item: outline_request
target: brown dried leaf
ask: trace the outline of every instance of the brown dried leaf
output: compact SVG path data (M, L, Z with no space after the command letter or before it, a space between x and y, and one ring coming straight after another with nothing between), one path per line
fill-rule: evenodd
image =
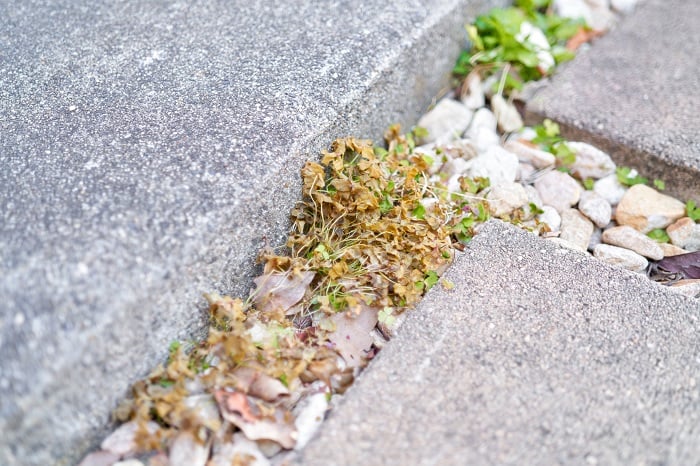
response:
M264 313L285 312L302 299L308 286L315 277L315 273L310 271L289 271L285 272L274 272L264 274L254 279L254 281L257 287L255 292L254 301L258 310Z
M365 357L374 342L369 332L376 326L378 319L378 309L361 305L361 311L357 314L349 312L344 312L333 315L332 318L336 326L336 330L327 337L335 346L335 348L345 361L349 367L356 367L364 365L365 361Z
M200 440L196 438L192 432L185 431L178 434L170 445L169 456L170 466L205 466L210 452L210 443L203 444Z
M98 451L89 454L80 462L78 466L111 466L115 463L120 459L120 455L107 451Z
M241 432L233 435L233 441L214 447L214 453L211 459L206 466L230 466L234 465L257 466L269 466L270 462L260 450L256 442L249 440Z
M101 443L102 450L113 453L120 456L125 456L138 452L137 443L137 435L140 427L138 421L129 421L119 427ZM157 423L151 421L146 424L147 432L152 435L158 431L159 427Z
M583 44L603 35L605 33L602 31L588 30L582 27L567 41L566 48L571 51L575 51Z
M274 401L283 396L288 396L290 393L288 388L279 380L252 368L248 367L240 367L233 374L241 384L236 388L245 392L252 396L268 401Z
M296 442L296 431L291 419L290 413L281 409L262 405L267 410L272 411L270 416L255 415L254 410L259 411L263 402L259 402L254 408L247 397L241 393L218 390L215 394L216 398L219 403L222 416L241 430L248 439L254 440L265 439L275 441L288 450L293 448Z

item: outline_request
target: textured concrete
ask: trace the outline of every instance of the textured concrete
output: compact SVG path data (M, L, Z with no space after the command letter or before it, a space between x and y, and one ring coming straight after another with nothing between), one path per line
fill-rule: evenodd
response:
M530 102L529 111L562 122L564 134L574 139L583 139L608 150L617 163L636 167L647 177L667 180L667 191L686 199L692 198L700 202L700 78L696 65L700 60L700 36L697 32L700 2L683 0L644 0L630 16L625 18L616 29L595 43L592 48L578 57L553 78L551 86L546 88Z
M681 297L637 274L610 267L580 253L566 250L507 225L492 221L446 274L457 286L450 292L436 285L400 329L397 337L377 357L329 417L321 433L296 459L305 466L376 465L429 465L502 464L527 465L576 464L696 464L700 454L700 300Z
M0 3L0 294L0 464L69 464L105 432L109 411L126 392L128 384L163 358L170 340L195 336L204 326L203 291L245 293L251 284L254 257L265 239L278 246L283 240L290 208L299 194L298 169L335 137L350 135L378 137L390 122L413 123L448 80L450 70L465 37L463 25L473 15L500 1L438 0L407 0L399 6L381 1L292 1L114 2L11 0Z

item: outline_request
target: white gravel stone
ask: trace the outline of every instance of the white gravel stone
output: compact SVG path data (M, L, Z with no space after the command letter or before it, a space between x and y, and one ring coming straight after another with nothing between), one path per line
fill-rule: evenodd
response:
M513 104L508 102L500 95L496 94L491 99L491 106L494 114L498 122L498 125L504 133L516 131L523 127L523 121L517 109Z
M633 251L643 256L653 260L660 260L664 257L664 253L658 243L640 232L629 226L617 226L604 231L602 235L602 239L604 243L628 249Z
M551 206L545 205L542 207L543 213L538 215L537 219L542 222L548 225L551 231L555 232L560 230L561 226L561 217L557 210Z
M488 177L492 187L504 183L511 183L515 181L518 170L518 157L499 146L491 146L488 150L471 161L471 166L468 171L469 177Z
M518 174L516 179L520 181L521 183L525 184L529 184L533 178L534 173L535 174L536 170L533 166L527 163L520 162L519 165L519 169Z
M634 8L639 0L611 0L611 7L616 11L626 14L630 13Z
M473 136L470 136L472 140L474 145L479 153L483 153L487 151L490 147L495 146L500 146L500 136L496 132L484 127L475 129Z
M587 3L583 0L554 0L553 3L554 10L556 14L562 17L574 19L582 18L588 23L590 23L591 17L591 10Z
M472 120L473 112L463 104L450 98L442 98L434 108L421 117L417 125L424 128L428 131L428 136L422 139L420 143L427 143L432 142L443 143L451 141L458 138L467 128Z
M482 87L482 82L479 74L474 72L469 74L466 80L466 91L461 98L461 102L470 109L475 110L485 106L485 96Z
M674 245L670 243L658 243L663 252L665 257L669 257L687 253L691 252L684 249Z
M616 166L608 154L589 144L581 142L570 142L566 145L576 153L576 160L571 166L572 173L582 179L591 178L596 180L615 173Z
M457 158L449 160L443 165L442 172L446 174L449 178L455 175L461 175L467 172L470 166L470 162L461 158Z
M594 184L593 191L595 192L613 206L616 206L620 201L628 189L618 181L616 174L612 174L597 180Z
M595 247L593 253L596 258L613 265L636 272L643 272L648 265L647 259L640 255L632 251L627 249L605 244L600 244Z
M582 191L578 205L578 209L598 227L602 228L609 224L611 219L612 209L611 205L608 202L593 191Z
M680 247L688 251L693 252L700 250L700 224L696 223L689 217L683 217L668 227L666 231L673 245Z
M595 6L591 8L591 19L589 25L593 29L599 31L606 31L612 28L616 22L616 18L613 12L609 8L608 6Z
M534 185L538 192L544 204L554 206L560 213L564 210L569 208L578 202L581 194L582 189L577 181L567 174L559 171L553 170L543 175L535 181Z
M600 228L595 228L593 233L589 241L588 247L587 249L592 252L597 245L602 243L602 231L604 231Z
M685 205L675 198L662 194L646 185L638 184L631 187L625 194L616 209L615 218L619 225L628 225L644 233L657 228L664 228L685 215Z
M554 165L556 161L556 157L552 154L533 147L520 141L508 141L504 146L505 149L517 155L519 160L530 164L536 168L543 168Z
M668 288L673 291L684 295L689 297L696 298L700 298L700 279L687 279L676 282Z
M488 200L490 214L496 217L500 217L511 214L514 210L526 205L528 201L527 193L524 187L519 183L514 182L512 183L506 183L497 185L490 188L486 196Z
M551 237L546 239L564 248L575 251L580 253L587 254L587 251L578 245L571 242L558 237Z
M478 128L486 128L495 134L497 130L497 121L495 116L491 110L487 108L481 108L475 112L465 135L471 138L475 135Z
M559 237L575 245L581 250L586 251L592 235L594 231L594 227L593 223L576 209L567 209L561 212L561 233Z

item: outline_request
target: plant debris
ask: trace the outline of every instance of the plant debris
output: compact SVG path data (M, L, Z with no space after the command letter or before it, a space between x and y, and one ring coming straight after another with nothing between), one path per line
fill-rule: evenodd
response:
M391 335L402 313L414 306L429 289L440 282L445 290L453 290L456 284L440 278L458 250L466 246L492 211L486 198L491 188L489 178L449 175L450 167L474 158L479 151L465 141L419 148L415 144L427 135L421 127L403 135L396 124L386 132L384 147L374 146L371 141L350 138L338 139L322 155L320 163L309 162L302 168L302 199L291 212L292 228L283 252L266 249L260 254L264 267L248 299L208 294L210 323L207 339L197 343L172 342L168 360L131 388L131 396L114 411L114 418L124 423L101 444L102 450L88 455L81 465L110 464L117 459L152 453L150 465L266 465L270 456L304 446L319 426L333 396L342 394ZM552 16L548 1L522 1L513 8L494 10L467 28L474 47L462 54L454 71L462 80L462 94L473 92L475 100L482 81L497 76L498 93L491 98L501 129L507 133L523 126L516 108L502 96L522 88L523 83L550 75L557 64L572 57L572 51L597 35L580 22ZM556 124L546 119L531 141L519 140L528 147L554 154L558 168L565 171L575 162L575 152L567 146ZM698 278L698 253L659 260L652 273L664 279ZM532 203L500 218L539 234L548 234L549 228L535 217L544 212ZM625 185L648 182L629 168L618 169L617 179ZM700 220L700 210L690 201L686 208L691 219ZM664 230L649 233L656 241L669 241ZM592 179L581 182L591 190ZM663 189L662 183L655 179L655 187Z

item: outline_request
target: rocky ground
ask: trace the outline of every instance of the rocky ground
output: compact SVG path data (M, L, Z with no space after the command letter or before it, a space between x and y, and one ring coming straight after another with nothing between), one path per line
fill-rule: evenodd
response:
M485 103L489 87L471 85L466 95L446 97L419 121L419 126L425 127L430 135L416 151L430 156L435 162L431 169L432 182L446 189L453 195L461 195L459 180L463 176L488 178L491 186L476 194L488 201L491 216L515 223L565 247L590 254L607 263L640 273L649 273L650 277L670 284L675 291L694 297L700 292L700 284L695 273L680 273L668 258L698 251L700 247L700 227L693 203L673 198L658 191L665 184L658 179L654 188L633 169L618 167L608 154L584 142L560 142L573 151L575 158L571 163L563 162L537 145L538 132L530 127L524 127L513 104L502 101L499 115L493 114L493 95L490 109ZM555 138L558 132L555 124L549 122L537 129L542 132L549 128ZM667 270L668 274L659 274L659 268ZM513 131L504 134L503 127Z
M375 293L357 272L351 287L345 256L362 259L370 248L357 245L371 240L356 232L353 241L341 240L343 253L333 246L333 236L361 224L321 223L323 239L308 247L304 226L317 222L313 211L296 210L293 217L300 227L288 244L302 252L293 257L269 256L265 274L256 281L258 288L248 301L211 296L213 322L208 341L185 351L180 345L172 346L168 363L134 386L135 401L129 401L118 416L127 421L101 444L102 449L87 456L81 466L114 465L124 466L157 465L279 464L285 461L284 451L303 448L320 426L325 413L397 326L396 315L438 282L438 271L451 256L441 247L453 234L456 247L466 246L487 218L501 218L563 247L650 277L688 296L699 296L700 212L692 201L664 195L664 180L646 180L631 167L618 167L608 154L584 142L562 140L557 125L549 120L532 127L524 126L518 108L543 83L536 83L516 92L503 92L509 68L487 77L470 72L458 88L438 102L406 137L390 133L388 149L379 149L349 140L340 141L324 158L324 167L309 164L303 173L306 195L314 202L331 204L345 223L345 208L334 201L346 194L362 223L394 215L395 221L374 232L380 236L390 229L400 229L392 245L410 233L423 242L427 236L425 258L433 260L391 277L392 284L376 303L357 299ZM619 12L630 11L635 1L554 1L553 8L560 16L582 18L598 32L612 27ZM337 271L347 291L343 296L317 283L320 272ZM372 196L360 200L353 184L358 181L377 184L383 203L373 206ZM545 46L536 54L542 70L554 67L553 53ZM341 171L348 152L365 157L347 173ZM332 310L339 298L347 308L360 309L353 318ZM370 275L370 263L363 272L381 289L383 274ZM542 43L531 28L522 39ZM331 183L323 178L331 166L335 172ZM596 36L588 30L577 47ZM413 193L409 203L395 192ZM137 455L149 450L157 452L138 459ZM287 328L280 323L290 316Z

